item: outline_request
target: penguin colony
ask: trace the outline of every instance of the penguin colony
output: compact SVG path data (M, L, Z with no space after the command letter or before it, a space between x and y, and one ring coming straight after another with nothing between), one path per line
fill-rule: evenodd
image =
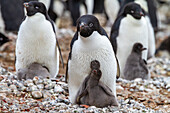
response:
M77 20L76 27L77 29L73 38L70 45L70 51L67 64L66 73L66 82L68 82L69 92L69 98L72 103L93 105L99 107L105 107L111 105L118 106L116 94L116 76L120 76L125 79L132 80L136 78L149 79L150 75L146 65L146 61L149 53L149 57L154 57L155 48L153 44L150 48L148 43L151 42L155 43L153 37L154 37L153 28L150 19L147 15L146 11L141 7L140 3L136 2L125 3L121 7L120 1L116 0L121 10L113 12L105 7L105 9L108 14L109 19L113 24L109 38L103 27L100 24L98 19L92 15L86 15L80 16ZM25 20L21 23L18 34L18 38L16 44L16 65L15 63L18 79L25 79L32 78L36 75L40 75L40 77L44 77L49 76L52 78L56 77L59 71L59 55L62 57L58 41L57 42L56 28L54 22L50 18L48 14L47 7L41 2L35 0L24 4L26 11L26 16ZM104 4L109 4L112 0L106 0ZM89 12L93 10L90 9ZM152 37L152 39L148 38Z

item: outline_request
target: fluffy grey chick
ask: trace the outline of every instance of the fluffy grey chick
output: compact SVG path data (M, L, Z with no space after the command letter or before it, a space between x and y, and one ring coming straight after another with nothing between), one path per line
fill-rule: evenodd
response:
M134 80L136 78L149 79L150 77L149 71L148 70L146 61L143 59L142 59L141 55L142 57L142 51L145 50L146 50L141 43L135 43L133 46L132 52L131 53L127 59L125 66L124 73L124 78L128 80Z
M102 75L102 73L100 69L100 63L96 60L95 60L91 62L91 70L90 75L86 77L84 81L77 94L76 99L76 103L79 104L84 104L92 106L101 107L114 106L118 106L118 103L114 95L109 87L104 84L100 81L99 81Z
M37 63L33 63L29 65L28 68L23 68L18 70L17 74L17 78L20 80L25 79L32 79L36 76L40 77L38 78L43 78L50 77L50 74L48 70L46 69L48 68L43 67L41 64Z

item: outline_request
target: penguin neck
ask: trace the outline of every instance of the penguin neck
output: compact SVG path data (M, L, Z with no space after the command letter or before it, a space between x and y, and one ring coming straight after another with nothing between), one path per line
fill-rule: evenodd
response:
M126 17L128 21L129 22L137 26L140 26L141 25L144 18L142 15L141 19L135 19L132 15L128 14L127 15Z
M82 47L89 48L95 48L101 45L98 44L100 44L100 40L101 36L97 31L95 31L88 37L84 37L80 35L80 32L79 35L79 40L81 44Z
M133 50L131 54L135 54L135 56L139 56L137 57L142 58L142 52L135 52Z
M42 13L36 13L36 14L32 16L28 16L26 17L26 21L28 21L32 23L36 23L46 20L45 14L44 16Z

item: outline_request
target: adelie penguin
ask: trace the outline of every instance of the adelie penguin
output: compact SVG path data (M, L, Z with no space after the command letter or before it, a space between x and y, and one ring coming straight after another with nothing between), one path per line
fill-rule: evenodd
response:
M91 67L91 71L89 75L89 76L86 77L77 94L76 101L77 104L84 104L92 106L101 107L114 106L118 106L118 103L113 93L110 88L101 82L100 79L102 75L102 73L100 69L100 64L97 60L93 60L95 61L92 61L90 67Z
M134 45L131 53L128 57L125 65L124 74L124 78L128 80L133 80L137 78L148 79L150 78L149 70L148 70L146 61L143 59L142 59L141 55L142 57L142 53L145 49L146 50L141 43L135 43Z
M130 54L134 43L139 42L145 47L147 48L148 46L148 28L146 19L143 17L145 16L143 11L139 4L133 3L128 3L124 8L123 12L119 15L115 21L115 22L112 27L111 34L110 38L112 45L117 57L120 64L120 75L123 79L123 72L124 68L127 58ZM147 50L143 52L142 57L142 58L146 60L148 51Z
M127 4L131 2L133 2L139 4L143 10L145 14L145 18L147 22L148 28L148 38L149 36L148 41L149 45L148 46L148 59L152 57L154 57L155 52L156 48L155 43L155 38L154 29L157 29L157 20L156 11L156 7L154 2L156 1L153 0L124 0L121 5L121 7L123 7ZM123 9L120 9L120 13L121 11Z
M85 15L80 17L77 21L77 30L71 42L70 48L71 48L69 55L66 73L66 80L68 76L69 97L72 103L76 103L75 102L76 95L80 87L80 86L84 80L89 74L91 70L89 66L90 62L94 60L98 60L100 63L101 68L100 68L103 74L103 75L100 80L108 86L112 91L116 99L116 83L117 65L117 61L111 44L105 31L100 25L98 20L95 16L91 15Z
M55 26L49 17L45 6L43 3L35 1L32 1L24 4L27 12L25 20L22 23L19 29L18 36L18 38L16 42L16 62L15 67L16 65L16 70L18 73L18 69L26 68L31 64L35 62L36 62L47 68L52 78L56 76L58 74L59 68L59 51L61 56L62 56L56 36Z

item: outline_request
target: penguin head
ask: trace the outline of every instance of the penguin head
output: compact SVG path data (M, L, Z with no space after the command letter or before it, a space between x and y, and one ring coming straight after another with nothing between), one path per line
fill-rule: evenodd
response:
M36 14L37 13L41 13L45 15L46 15L47 11L46 7L45 6L42 2L32 1L31 1L27 3L24 3L24 7L25 7L27 12L27 16L32 16Z
M95 16L91 15L84 15L80 17L77 21L77 31L80 32L80 35L85 38L90 36L94 31L98 31L98 30L100 27L99 21L98 20Z
M145 49L141 43L135 43L133 47L132 52L139 53L137 54L141 54L143 50L146 50L146 47Z
M131 15L136 19L141 19L142 16L146 16L144 14L144 10L142 9L140 5L133 2L128 3L127 5L125 5L123 13L126 17L127 14Z
M100 68L100 64L99 61L95 60L94 59L91 63L90 67L92 68L90 69L99 69Z

